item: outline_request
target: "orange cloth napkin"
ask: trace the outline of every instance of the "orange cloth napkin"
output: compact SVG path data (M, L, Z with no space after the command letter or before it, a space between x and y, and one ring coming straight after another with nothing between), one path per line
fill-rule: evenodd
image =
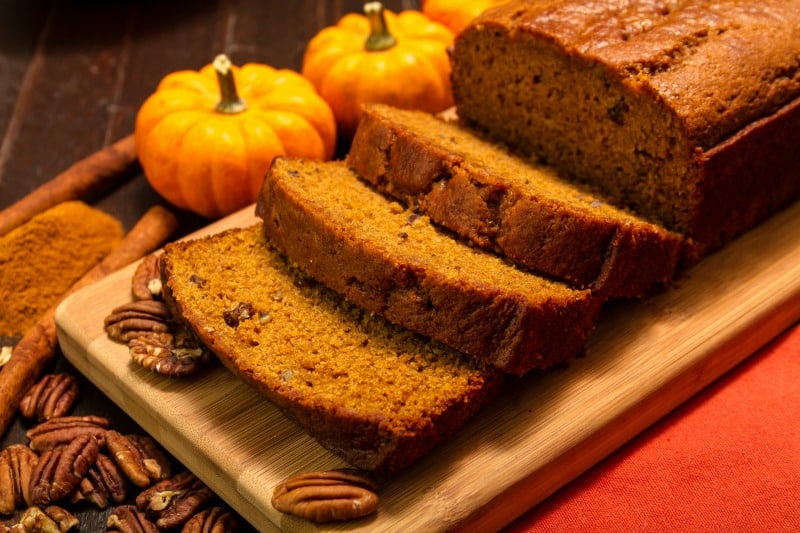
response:
M685 532L800 532L800 323L790 329L669 415L509 526L506 533L549 532Z

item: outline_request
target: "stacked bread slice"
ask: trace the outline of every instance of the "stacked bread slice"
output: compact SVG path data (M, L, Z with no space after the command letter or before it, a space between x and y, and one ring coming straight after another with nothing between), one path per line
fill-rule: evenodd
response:
M530 157L531 147L568 145L574 157L601 157L609 136L582 136L576 146L569 128L547 130L558 138L531 142L532 121L556 123L549 101L532 90L497 98L484 92L497 74L536 85L547 78L554 49L571 58L581 46L561 42L584 34L565 30L553 39L550 25L595 21L568 16L587 3L613 19L643 20L672 29L655 32L664 47L696 32L690 14L718 12L707 2L686 1L686 7L652 13L647 2L633 3L621 13L619 2L566 0L561 24L550 12L551 2L514 2L485 14L459 36L453 53L456 102L467 110L469 126L420 113L376 105L367 108L346 161L318 162L277 158L266 177L256 210L263 223L196 241L167 246L161 266L165 293L176 315L232 369L330 449L358 467L390 473L405 468L457 429L493 397L506 374L523 374L564 362L579 354L608 298L641 297L669 285L681 268L800 196L800 179L786 167L796 156L770 156L777 131L800 120L798 105L774 101L761 109L776 121L749 135L743 149L760 139L762 145L744 153L763 159L736 167L735 148L725 151L735 161L713 167L704 157L682 160L685 191L650 167L638 174L636 162L619 162L619 150L609 156L619 175L633 174L607 188L598 178L581 180L555 152L542 152L561 167L553 169ZM608 118L635 139L658 133L658 125L679 121L661 97L639 79L608 82L609 94L596 96ZM769 160L778 161L777 176L746 187L753 209L739 201L749 167L767 168ZM494 119L512 99L532 116L541 99L546 112L534 118L507 116L499 121L514 128L512 136ZM675 170L680 148L649 139L638 146L666 147L662 165ZM632 102L644 97L655 121L628 120ZM732 198L735 212L714 231L705 228L725 213L726 198ZM751 11L735 10L734 30L754 22ZM661 205L672 201L683 223L669 224ZM585 76L603 78L603 67L594 56ZM658 210L636 198L644 190L658 202ZM481 112L481 98L498 105L489 113ZM548 91L567 93L576 88L568 84ZM630 158L653 157L635 148ZM512 46L520 55L501 61ZM573 69L569 84L580 78L580 69ZM785 133L797 141L800 128ZM780 66L786 54L777 53L775 66ZM524 54L525 46L546 52Z

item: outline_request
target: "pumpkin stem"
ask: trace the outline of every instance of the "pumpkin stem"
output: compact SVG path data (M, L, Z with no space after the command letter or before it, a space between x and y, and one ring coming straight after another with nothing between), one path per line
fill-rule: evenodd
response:
M245 102L239 97L235 83L231 62L225 54L221 54L216 56L212 64L215 70L220 90L220 100L216 106L216 111L225 114L234 114L242 112L248 108Z
M396 38L388 31L384 12L384 8L381 2L368 2L364 4L364 12L370 24L371 31L365 43L365 49L371 52L384 51L389 49L394 46L397 42Z

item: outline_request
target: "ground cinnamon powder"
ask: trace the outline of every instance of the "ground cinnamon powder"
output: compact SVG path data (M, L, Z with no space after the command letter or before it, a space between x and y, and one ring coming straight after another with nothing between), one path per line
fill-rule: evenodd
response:
M13 338L19 337L85 273L107 255L123 236L123 229L118 219L78 201L68 201L60 204L34 217L26 223L0 238L0 300L2 307L0 314L0 337Z

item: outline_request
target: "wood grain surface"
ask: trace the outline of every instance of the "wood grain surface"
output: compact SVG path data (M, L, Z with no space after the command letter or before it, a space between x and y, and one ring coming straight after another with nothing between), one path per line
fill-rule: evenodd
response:
M418 463L382 486L379 512L371 518L323 529L370 531L489 531L502 527L610 453L759 348L800 317L800 203L788 209L690 270L673 289L641 302L616 302L607 307L584 355L567 366L513 380L499 398L446 443ZM131 267L70 297L58 309L57 320L62 347L67 358L102 391L260 530L314 531L315 527L276 513L269 503L272 487L283 478L298 471L339 466L344 463L321 448L259 396L220 366L197 378L170 382L131 364L125 347L111 342L103 333L102 320L114 306L129 300ZM250 208L199 231L203 235L256 221Z

